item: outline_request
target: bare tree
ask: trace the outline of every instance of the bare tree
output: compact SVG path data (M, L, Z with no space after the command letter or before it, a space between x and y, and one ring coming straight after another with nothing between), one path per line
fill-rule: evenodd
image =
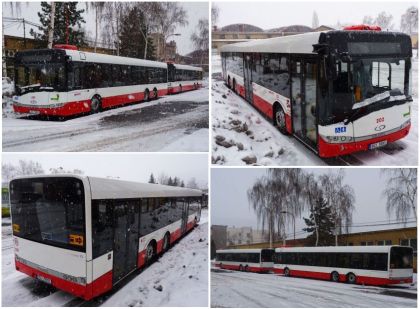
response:
M56 168L49 168L50 174L70 174L83 175L84 173L85 172L79 169L67 170L66 171L63 167L60 167Z
M319 27L319 22L318 13L317 15L316 11L313 12L312 21L312 28L314 29Z
M355 196L353 188L348 185L343 184L343 180L345 175L343 169L339 169L336 173L332 173L324 174L319 177L324 199L332 211L332 215L334 222L335 244L338 247L338 235L342 233L342 227L344 223L346 228L346 232L348 232L348 228L352 221L352 214L354 210Z
M375 21L375 19L371 16L364 16L363 21L362 23L366 25L374 25Z
M204 64L203 63L203 58L205 53L208 53L209 45L209 34L208 19L200 19L197 28L196 27L197 32L195 32L191 35L191 39L193 43L195 48L200 51L201 56L200 59L200 65Z
M50 23L48 27L48 48L51 49L53 45L54 28L55 16L55 3L53 0L51 3L51 10Z
M197 183L195 178L193 176L188 182L186 186L188 188L194 189L198 189L199 187Z
M375 24L382 28L384 30L390 30L392 29L394 25L392 23L393 16L390 13L389 16L386 12L382 11L384 12L379 13L375 20Z
M390 168L388 169L383 169L382 172L387 178L386 188L384 189L383 194L387 200L386 204L388 215L394 212L398 220L402 220L404 224L407 222L410 215L414 216L417 223L417 214L416 210L417 206L417 170L414 168Z
M151 33L157 30L158 26L158 21L155 16L160 16L162 13L162 8L161 3L157 2L137 2L136 4L140 10L144 13L143 20L145 27L145 31L141 31L145 41L144 55L143 58L146 59L147 57L147 51L149 38Z
M416 30L418 27L418 8L414 6L412 6L406 10L406 13L401 16L401 31L405 33L407 33L411 35L413 30Z
M98 28L104 18L104 12L107 5L107 3L105 2L97 2L91 1L93 2L86 2L86 7L88 10L89 6L95 11L95 28L94 47L94 52L96 52L98 40Z
M119 35L121 27L121 23L123 16L124 12L132 6L132 3L128 2L105 2L105 6L103 10L103 18L107 21L104 25L102 35L102 39L105 43L107 47L116 49L116 54L119 55L120 49Z
M212 4L211 11L211 17L212 27L215 28L217 24L219 17L220 12L220 8L213 2Z
M18 164L14 165L10 163L3 163L2 166L2 180L7 182L16 177L20 176L24 176L44 174L45 173L43 168L41 164L37 162L31 160L27 161L23 160L20 160Z
M161 9L157 15L156 14L157 29L160 34L162 34L164 40L163 44L164 48L164 54L166 58L166 41L168 37L174 34L176 27L180 26L184 26L188 25L187 14L186 10L182 6L179 2L160 2Z

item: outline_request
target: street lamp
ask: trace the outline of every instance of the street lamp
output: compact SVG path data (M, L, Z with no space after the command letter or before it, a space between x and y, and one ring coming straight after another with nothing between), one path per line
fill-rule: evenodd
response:
M167 62L166 47L166 42L169 37L174 36L179 36L182 34L178 33L173 33L175 34L171 34L166 37L164 41L164 56L165 62Z
M293 213L286 211L281 211L280 213L284 214L288 214L292 215L293 219L294 235L294 241L296 240L295 235L296 237L295 226L296 228L295 221L295 215Z

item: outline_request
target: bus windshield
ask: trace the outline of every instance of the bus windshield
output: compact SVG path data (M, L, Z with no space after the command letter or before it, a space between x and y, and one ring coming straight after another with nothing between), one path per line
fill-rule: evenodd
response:
M11 181L10 186L10 197L12 217L12 223L13 235L26 239L50 245L83 252L85 249L85 226L84 203L84 188L81 180L69 177L53 177L49 178L41 178L19 179Z
M348 62L339 61L337 64L337 77L333 82L333 90L334 94L331 109L331 116L340 121L347 118L363 107L370 106L369 109L379 105L381 109L391 106L399 102L409 100L408 91L409 86L406 71L406 64L407 60L395 58L362 58Z
M53 63L45 61L34 63L21 63L16 66L16 89L19 95L30 92L39 91L65 91L66 86L65 71L65 63Z
M409 247L391 247L390 256L390 268L393 269L412 269L413 267L413 249Z

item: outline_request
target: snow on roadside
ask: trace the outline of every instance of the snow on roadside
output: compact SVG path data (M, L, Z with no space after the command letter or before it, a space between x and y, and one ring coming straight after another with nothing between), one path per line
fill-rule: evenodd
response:
M145 270L138 276L117 292L109 299L102 306L117 306L121 307L134 306L157 307L163 306L170 307L208 307L208 223L204 223L197 226L193 232L188 235L167 252L156 262ZM203 210L203 219L205 219L205 215Z
M171 144L167 145L159 150L163 152L168 152L177 151L177 149L181 149L186 152L202 152L208 149L209 129L200 129L190 133L184 133L188 134L175 140Z
M222 165L325 165L322 160L318 158L295 139L291 137L284 136L266 119L256 110L245 101L227 88L224 82L214 81L212 87L212 164Z

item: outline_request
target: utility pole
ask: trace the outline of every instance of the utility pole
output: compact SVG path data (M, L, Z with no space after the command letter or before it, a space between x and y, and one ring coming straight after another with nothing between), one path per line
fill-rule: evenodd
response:
M23 17L23 27L24 41L24 47L26 50L26 29L25 24L25 20Z
M51 2L51 13L49 29L48 34L48 48L50 49L52 48L53 40L54 25L55 13L55 2Z

